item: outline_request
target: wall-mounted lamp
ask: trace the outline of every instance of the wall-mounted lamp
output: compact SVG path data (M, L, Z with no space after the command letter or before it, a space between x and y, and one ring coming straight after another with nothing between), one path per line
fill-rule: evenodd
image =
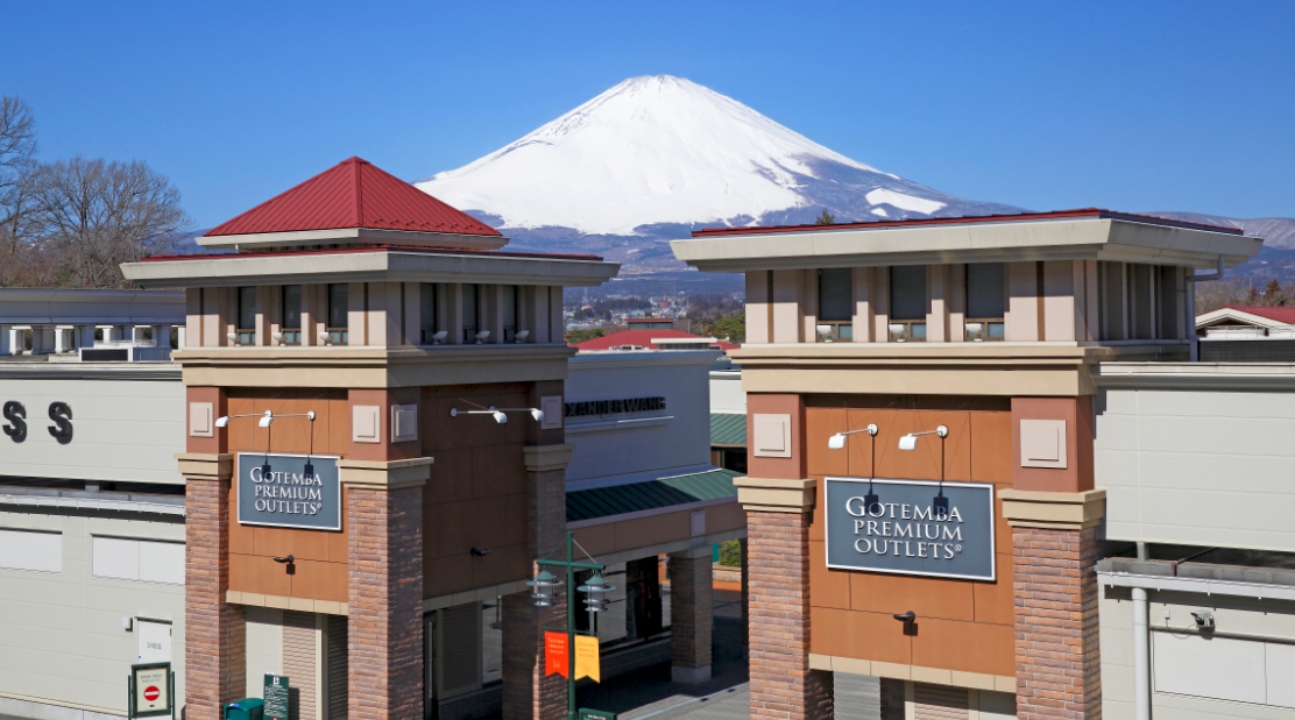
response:
M448 331L444 330L436 331L432 336L433 344L438 345L442 344L448 335Z
M948 428L943 425L939 425L936 430L910 433L900 437L898 446L900 450L907 451L912 451L916 449L918 436L936 434L942 439L948 436Z
M545 416L544 412L537 408L496 408L494 405L487 408L472 410L461 410L457 408L451 408L450 413L450 417L456 417L460 415L472 415L487 414L491 415L498 424L503 424L507 423L507 417L505 413L514 412L524 412L529 413L535 422L542 422Z
M320 331L318 334L318 338L321 344L326 345L331 345L331 337L329 333Z
M530 333L529 330L521 330L516 332L514 342L515 344L519 344L523 343L528 337Z
M216 419L214 427L223 428L227 427L230 420L238 418L253 417L259 418L258 422L258 426L262 428L269 428L274 420L279 418L294 417L307 417L312 423L316 417L314 410L306 413L292 414L274 414L271 410L267 410L263 413L257 414L243 414L223 416Z
M490 336L491 332L490 330L482 330L475 334L476 344L483 344L486 339Z
M821 340L825 342L832 342L833 325L816 325L816 330Z
M857 430L847 431L837 433L830 437L828 443L829 449L837 450L844 449L846 442L846 436L865 432L874 437L876 436L879 430L877 425L870 424L865 428Z

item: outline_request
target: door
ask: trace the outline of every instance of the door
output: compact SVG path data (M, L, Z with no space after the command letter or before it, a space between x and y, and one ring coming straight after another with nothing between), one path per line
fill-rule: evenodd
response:
M138 641L138 652L136 663L172 662L172 643L171 634L172 626L170 622L136 618L136 630Z

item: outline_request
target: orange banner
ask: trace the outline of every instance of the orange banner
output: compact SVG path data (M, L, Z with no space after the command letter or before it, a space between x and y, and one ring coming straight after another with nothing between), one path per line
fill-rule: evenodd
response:
M564 633L546 631L544 636L545 654L545 676L557 674L565 678L569 678L568 636Z
M580 635L575 637L575 679L586 677L592 678L596 682L600 682L600 660L599 653L600 647L598 637Z

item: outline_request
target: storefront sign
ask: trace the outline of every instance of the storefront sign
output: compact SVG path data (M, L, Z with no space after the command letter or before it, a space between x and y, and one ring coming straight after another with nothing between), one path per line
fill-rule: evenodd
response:
M263 692L263 720L288 720L290 716L290 693L289 678L285 676L280 676L267 673L264 677Z
M337 457L252 453L238 453L238 516L240 524L324 530L341 530L341 493Z
M129 710L130 717L149 717L165 715L172 715L172 680L170 663L149 663L132 665L130 679L130 694L131 706Z
M666 397L644 397L623 399L571 402L564 404L564 418L579 417L658 411L666 409Z
M28 437L28 410L22 402L11 400L5 402L0 410L4 423L0 428L14 443L23 443ZM49 404L47 414L49 419L53 424L46 427L50 435L60 444L69 444L73 438L72 411L68 403L56 401Z
M825 526L828 568L995 581L995 535L993 485L984 484L875 479L871 484L865 479L827 478L825 490ZM941 495L947 504L936 498Z

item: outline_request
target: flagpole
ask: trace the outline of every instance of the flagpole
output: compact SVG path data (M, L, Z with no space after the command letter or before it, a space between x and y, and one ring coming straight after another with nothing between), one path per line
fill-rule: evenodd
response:
M575 599L574 594L574 565L573 532L568 531L566 541L566 575L567 579L566 592L567 615L568 705L568 720L577 720L576 684L575 671L575 643L574 610Z

